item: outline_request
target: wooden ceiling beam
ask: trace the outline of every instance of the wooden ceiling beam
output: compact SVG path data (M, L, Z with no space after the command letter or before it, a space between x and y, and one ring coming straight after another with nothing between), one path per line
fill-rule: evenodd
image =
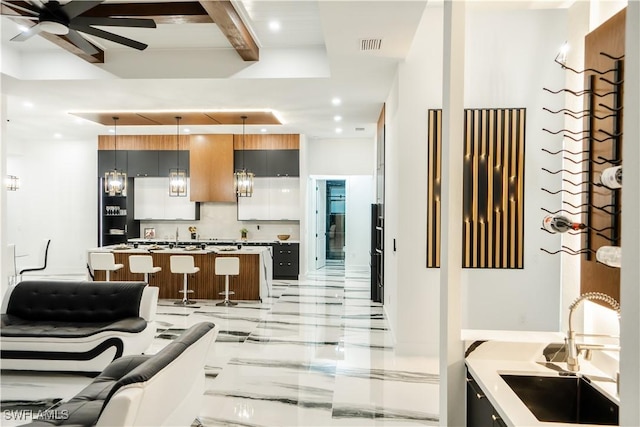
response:
M82 14L82 16L89 17L125 17L148 18L152 19L158 24L210 23L213 23L212 19L199 2L195 1L188 1L184 2L160 2L138 3L103 3Z
M245 61L259 61L259 49L255 41L236 10L230 1L226 0L199 0L199 2L214 22L215 22L237 52Z

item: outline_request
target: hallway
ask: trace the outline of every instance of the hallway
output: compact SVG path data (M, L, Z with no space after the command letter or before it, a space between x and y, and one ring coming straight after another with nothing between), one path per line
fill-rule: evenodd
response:
M261 303L243 302L233 308L219 307L208 301L188 307L174 306L172 300L161 300L158 307L158 333L149 352L155 353L191 325L203 321L210 321L220 326L220 333L211 350L206 369L206 391L199 421L205 426L328 426L438 425L438 362L434 359L395 356L391 337L381 305L369 301L369 281L367 272L345 275L342 265L334 265L321 270L304 280L274 281L271 297ZM79 391L90 379L77 376L15 373L3 372L2 379L3 400L2 409L12 408L22 399L21 407L36 399L41 408L60 399L67 399Z

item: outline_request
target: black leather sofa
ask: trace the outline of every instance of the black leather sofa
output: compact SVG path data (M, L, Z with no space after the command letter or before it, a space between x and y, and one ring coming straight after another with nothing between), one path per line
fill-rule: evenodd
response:
M201 409L204 390L204 367L208 350L218 333L218 329L213 323L203 322L193 326L155 355L142 355L126 356L114 361L90 384L69 401L42 413L41 418L25 425L30 427L71 426L77 427L100 426L124 427L147 426L188 426L192 424Z
M99 372L115 359L127 354L141 354L150 346L156 331L154 320L158 294L158 289L141 282L110 282L106 283L51 281L25 281L9 288L2 302L0 336L2 369Z

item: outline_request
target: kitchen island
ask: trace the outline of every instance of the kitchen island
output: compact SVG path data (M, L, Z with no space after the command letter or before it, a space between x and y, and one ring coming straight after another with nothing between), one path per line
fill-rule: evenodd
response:
M182 298L179 292L183 286L183 274L171 274L170 265L170 255L193 255L195 266L201 268L199 272L188 277L188 288L195 292L189 296L193 299L222 299L219 293L224 291L224 276L215 276L215 257L238 257L240 261L240 275L230 277L230 290L234 292L233 300L260 300L270 295L272 275L271 247L267 246L243 246L239 249L234 246L205 246L203 250L200 246L172 247L153 244L144 245L140 244L136 248L130 245L114 245L91 249L87 252L113 252L116 263L125 265L122 269L111 273L111 281L144 281L144 275L130 272L128 257L132 255L152 255L154 265L163 268L160 272L149 275L149 284L159 288L159 298L176 299ZM106 276L104 271L93 271L95 281L104 281Z

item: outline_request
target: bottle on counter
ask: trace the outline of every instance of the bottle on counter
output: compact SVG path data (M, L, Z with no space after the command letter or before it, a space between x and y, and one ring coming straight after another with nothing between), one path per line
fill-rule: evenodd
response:
M612 267L621 268L621 247L617 246L601 246L596 252L596 260L608 266Z
M564 216L560 215L546 215L543 219L542 224L544 229L552 233L563 233L572 230L581 230L587 227L585 224L577 222L573 222L568 218Z
M600 177L600 182L606 187L612 189L618 189L622 187L622 166L617 166L604 169Z

